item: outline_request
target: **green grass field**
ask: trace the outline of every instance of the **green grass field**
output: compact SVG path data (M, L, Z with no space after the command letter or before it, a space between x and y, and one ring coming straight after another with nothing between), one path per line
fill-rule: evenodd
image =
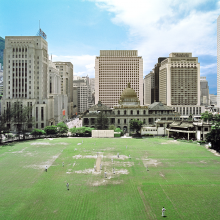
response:
M205 147L194 144L185 143L159 138L137 139L124 139L120 138L110 139L74 138L61 138L52 140L44 139L22 142L0 147L0 220L11 219L34 219L38 220L47 219L112 219L117 220L160 219L162 206L166 208L167 219L220 219L220 158L209 151ZM97 150L102 159L102 172L92 172L96 160ZM44 171L45 165L49 165L48 172ZM70 190L65 189L68 181L70 185ZM104 170L107 170L107 178L104 178ZM111 173L114 165L116 174ZM115 158L118 152L120 155L119 159ZM65 166L61 167L64 160ZM131 154L131 160L127 157ZM114 158L113 163L110 158ZM147 165L149 170L145 170Z

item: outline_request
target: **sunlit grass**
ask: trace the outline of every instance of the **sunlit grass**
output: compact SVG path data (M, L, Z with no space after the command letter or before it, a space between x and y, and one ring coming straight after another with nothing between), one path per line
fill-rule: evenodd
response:
M161 210L163 206L167 209L166 214L169 219L219 219L220 213L220 158L210 152L203 146L159 138L139 139L127 139L117 138L113 139L71 138L60 138L51 140L45 139L16 143L12 145L0 146L0 219L120 219L161 219ZM103 171L98 174L84 172L93 169L96 160L97 150L102 156ZM114 165L110 159L118 154L121 155L119 159L114 158ZM112 167L121 174L112 174ZM49 166L48 173L44 171L45 164ZM70 190L65 189L67 181L70 185ZM108 178L104 179L104 170L106 170ZM83 157L76 159L76 155ZM147 164L149 171L145 171ZM131 154L131 160L127 157ZM74 173L76 171L85 173ZM62 167L63 160L65 165Z

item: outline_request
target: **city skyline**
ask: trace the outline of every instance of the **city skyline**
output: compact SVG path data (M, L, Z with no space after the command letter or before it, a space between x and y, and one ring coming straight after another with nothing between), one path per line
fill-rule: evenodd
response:
M39 19L41 23L40 26L47 35L47 40L49 47L49 54L53 56L53 61L57 61L72 62L74 66L74 75L95 77L95 56L98 56L100 50L138 50L143 59L144 72L143 76L147 75L153 68L156 62L158 57L167 56L173 52L192 52L194 56L199 58L199 62L201 67L201 76L206 76L209 83L210 93L216 94L217 90L216 80L217 76L217 18L220 13L220 1L205 0L195 1L154 1L147 1L142 0L134 1L97 0L83 1L78 0L73 2L69 1L22 1L16 2L16 7L11 7L15 1L9 0L1 3L1 11L0 18L3 22L1 24L1 36L33 36L37 33L39 26Z

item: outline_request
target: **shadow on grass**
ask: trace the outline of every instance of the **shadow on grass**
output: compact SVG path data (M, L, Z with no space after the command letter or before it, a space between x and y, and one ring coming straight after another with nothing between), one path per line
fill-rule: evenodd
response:
M4 147L14 146L16 144L14 142L11 142L7 143L1 143L0 145L0 149Z

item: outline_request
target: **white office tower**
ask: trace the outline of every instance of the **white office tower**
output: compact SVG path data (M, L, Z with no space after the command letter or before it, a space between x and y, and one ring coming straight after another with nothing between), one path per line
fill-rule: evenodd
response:
M159 70L159 100L168 106L174 107L176 111L181 113L181 115L200 114L204 111L200 104L200 65L197 57L192 57L192 53L171 53L168 58L161 62L161 66Z
M58 83L59 79L55 79L58 73L54 71L49 72L48 47L47 41L42 36L7 36L5 39L4 62L6 64L3 72L4 74L4 84L2 104L2 112L13 105L14 102L18 102L24 106L32 106L32 115L35 120L34 127L39 128L43 128L48 125L55 124L60 121L54 117L54 106L59 109L63 107L54 105L54 97L49 93L53 93L50 87L50 80L54 82L53 88L59 89ZM12 130L17 130L22 125L11 123L6 125ZM59 93L58 89L53 92ZM65 111L67 109L61 109Z
M217 20L217 106L220 107L220 14Z
M100 101L109 107L112 107L118 105L118 101L120 98L121 94L127 86L128 83L130 83L132 88L134 89L140 102L140 105L143 105L143 60L141 56L138 56L138 50L100 50L100 56L97 56L95 60L95 105Z

